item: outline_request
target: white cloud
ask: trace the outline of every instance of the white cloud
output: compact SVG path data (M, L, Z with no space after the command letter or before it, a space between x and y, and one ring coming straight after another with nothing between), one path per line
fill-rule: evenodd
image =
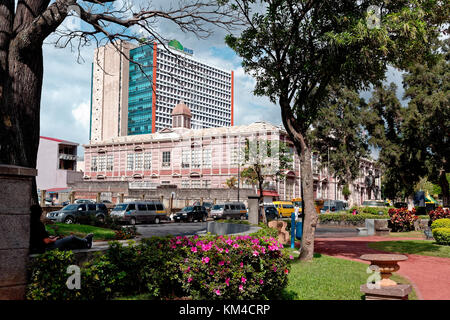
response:
M76 120L78 125L82 127L83 127L84 130L89 130L90 124L90 106L88 102L82 102L82 103L72 109L72 115L75 119Z

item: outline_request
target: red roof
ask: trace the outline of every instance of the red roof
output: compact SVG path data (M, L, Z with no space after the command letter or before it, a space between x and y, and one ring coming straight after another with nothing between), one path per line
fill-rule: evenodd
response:
M66 143L78 145L78 143L76 143L64 140L48 137L42 136L41 136L40 137L40 138L53 141L64 143Z
M45 191L51 193L64 191L68 192L72 189L70 188L51 188L53 189L48 189Z

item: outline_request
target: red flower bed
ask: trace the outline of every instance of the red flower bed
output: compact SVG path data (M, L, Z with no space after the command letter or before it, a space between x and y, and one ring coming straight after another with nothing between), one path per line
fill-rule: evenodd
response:
M414 208L411 212L405 208L401 208L397 209L390 209L388 212L390 217L389 226L393 232L405 232L414 230L414 223L418 218L415 213L416 213Z
M439 207L434 210L430 211L428 214L430 218L430 222L432 222L438 219L449 218L450 218L450 210L448 209L444 209L441 207Z

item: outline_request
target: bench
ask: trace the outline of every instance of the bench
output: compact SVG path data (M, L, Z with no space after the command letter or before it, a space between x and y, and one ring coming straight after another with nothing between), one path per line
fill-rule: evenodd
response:
M426 229L425 228L424 233L425 235L427 240L433 240L434 238L432 232L430 228Z

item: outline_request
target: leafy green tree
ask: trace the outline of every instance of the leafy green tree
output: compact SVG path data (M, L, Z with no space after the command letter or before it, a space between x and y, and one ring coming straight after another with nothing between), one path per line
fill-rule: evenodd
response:
M409 143L418 147L417 157L425 164L428 179L434 183L439 184L442 194L443 206L450 207L450 190L447 175L450 171L450 53L449 49L450 41L448 36L445 41L440 42L436 54L437 60L433 63L428 62L413 65L404 76L405 98L410 99L408 103L408 109L405 115L403 130L405 136L409 137Z
M271 179L273 181L279 181L286 178L285 171L292 168L293 157L290 149L285 143L278 141L265 140L257 138L253 140L247 140L243 151L244 161L242 164L243 169L240 176L249 184L258 186L259 194L260 215L263 217L263 223L267 223L265 212L261 206L263 202L263 192L265 183L267 179Z
M393 199L400 198L404 198L412 194L415 183L425 174L423 163L416 157L418 150L417 145L413 143L408 143L411 139L404 135L402 127L402 122L407 111L405 107L403 107L396 94L397 88L396 84L392 83L389 85L378 85L373 92L368 104L369 108L365 118L365 122L367 130L370 136L369 143L373 146L380 149L378 161L383 169L382 188L383 196Z
M366 112L366 104L356 91L350 89L339 85L333 85L329 90L328 99L324 101L324 106L319 110L317 120L313 127L311 138L314 147L320 154L322 167L327 167L335 179L337 179L339 184L344 187L346 200L352 192L351 188L354 180L359 177L359 164L362 158L368 156L368 145L367 136L365 132L364 124ZM352 197L348 205L353 206Z
M335 0L331 1L297 0L234 0L247 23L246 28L240 35L229 35L226 39L227 44L242 57L244 70L249 73L256 79L254 94L268 96L272 102L280 106L284 126L299 155L301 164L301 177L304 205L304 228L300 259L311 260L314 252L314 233L318 218L314 208L313 179L311 165L311 153L312 143L307 136L327 98L329 85L337 82L357 90L384 79L387 63L404 69L413 60L420 60L429 50L429 39L440 33L436 25L442 23L442 10L448 10L446 2L421 0L373 1ZM368 7L376 4L380 9L380 16L374 19L374 11Z
M235 189L237 184L237 178L234 176L230 177L230 178L226 180L225 185L230 189Z

